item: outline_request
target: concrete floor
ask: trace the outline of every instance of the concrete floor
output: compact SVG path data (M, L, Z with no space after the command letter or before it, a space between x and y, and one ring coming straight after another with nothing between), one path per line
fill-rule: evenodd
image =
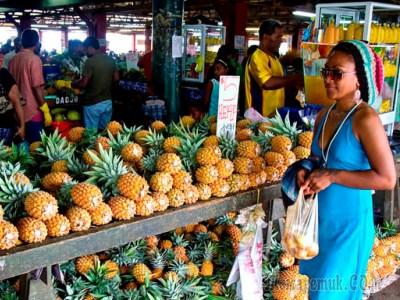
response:
M400 279L399 279L381 291L373 295L368 299L370 300L399 300L400 298Z

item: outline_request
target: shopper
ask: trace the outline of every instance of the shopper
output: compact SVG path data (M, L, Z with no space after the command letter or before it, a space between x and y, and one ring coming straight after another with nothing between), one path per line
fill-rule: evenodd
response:
M85 56L83 44L80 40L75 39L68 41L68 47L67 51L56 58L63 67L65 72L69 73L69 75L75 77L80 78L83 70L84 61L84 56Z
M203 102L205 109L208 113L209 116L217 116L218 110L219 88L219 82L220 76L227 75L229 70L227 62L221 59L217 59L214 63L213 67L214 73L214 77L207 83L204 94Z
M18 36L17 38L15 38L13 42L14 44L13 50L9 52L4 56L3 67L7 69L8 69L8 67L9 63L14 56L19 52L21 48L21 44L20 39Z
M260 44L248 61L245 71L245 96L246 108L252 107L266 117L273 115L277 109L284 106L285 95L284 94L284 88L290 86L294 88L302 85L303 80L301 75L288 76L284 76L283 69L278 57L279 48L282 41L283 31L283 26L276 20L269 19L263 22L259 29L259 34Z
M328 57L326 65L321 71L328 97L336 103L322 110L317 117L311 153L322 160L321 168L307 174L302 170L297 173L298 184L304 188L305 194L318 193L319 217L319 255L311 260L300 262L300 272L310 277L310 299L315 300L350 299L361 300L363 295L363 285L368 261L374 241L374 230L372 196L372 190L389 190L395 188L396 174L393 158L384 129L376 112L369 105L373 104L381 91L383 80L383 67L380 58L362 41L346 41L335 46Z
M0 71L0 139L4 144L9 145L14 140L18 140L22 141L25 137L25 124L23 110L21 102L21 97L18 88L14 79L11 75L5 68L1 68Z
M44 120L44 125L49 126L52 120L47 104L44 99L44 83L42 64L41 59L35 53L36 50L39 44L39 35L35 30L27 29L22 33L21 42L23 48L12 58L9 64L9 71L14 78L25 102L24 109L25 128L26 134L25 138L30 143L40 140L40 132L43 128L43 122Z
M98 40L93 37L88 37L83 44L86 54L88 57L84 65L83 71L83 75L81 79L73 83L74 87L85 89L83 97L83 117L85 128L104 129L112 116L112 108L111 91L113 83L114 82L119 80L119 75L114 60L100 51L100 46Z

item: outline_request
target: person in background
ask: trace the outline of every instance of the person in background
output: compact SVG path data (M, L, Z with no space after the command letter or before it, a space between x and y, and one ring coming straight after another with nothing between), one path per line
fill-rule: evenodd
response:
M101 52L99 43L97 39L93 37L88 37L83 43L84 49L88 58L84 65L82 77L81 79L73 82L73 87L84 89L83 100L83 116L84 126L87 128L100 129L104 129L112 117L112 107L111 92L113 83L119 80L119 74L114 60L107 55Z
M277 109L284 106L285 97L284 88L290 86L294 87L303 85L303 79L301 75L285 76L283 70L282 66L277 55L282 41L283 33L283 27L280 22L270 19L263 22L259 29L260 44L248 61L245 72L245 100L246 108L252 107L264 116L268 117L274 114Z
M39 44L39 35L35 30L27 29L22 33L21 42L23 48L12 58L9 64L9 71L14 78L25 102L24 108L25 130L25 139L30 143L40 140L40 132L43 128L43 121L45 126L50 126L52 119L47 104L44 99L44 83L42 64L41 59L34 53Z
M3 66L4 68L8 69L8 67L9 63L14 56L19 52L21 48L21 45L20 38L18 37L14 39L13 44L14 42L14 47L12 51L8 52L4 57Z
M309 173L302 169L297 172L297 182L306 195L318 194L318 231L319 254L312 259L300 261L300 273L309 276L310 300L340 300L345 299L362 300L368 262L374 242L374 230L372 190L392 190L395 186L397 178L393 157L383 125L373 106L382 90L383 79L383 65L379 56L363 41L342 41L333 48L321 73L328 98L334 101L334 104L321 110L316 118L312 148L312 155L321 159L321 167ZM331 287L327 289L327 282L335 283Z
M1 68L0 71L0 141L9 146L15 137L21 141L25 139L25 123L23 110L21 100L21 96L19 92L18 88L14 79L11 75L5 68Z
M84 56L85 56L83 44L80 40L75 39L73 40L69 40L68 43L68 48L66 52L61 55L61 63L64 69L68 72L72 74L74 74L79 78L82 73L83 69L84 61Z
M209 116L217 116L218 110L219 88L219 80L220 76L227 75L229 71L228 64L221 59L216 59L213 66L214 73L214 77L208 82L205 88L204 98L203 99L204 111L207 111Z
M138 67L142 69L143 69L144 74L147 82L148 90L148 94L153 96L154 92L152 78L152 50L151 50L147 52L140 58L140 59L138 63Z
M258 46L257 45L253 45L248 48L246 52L246 56L243 59L241 64L242 68L242 71L240 85L240 93L238 101L238 112L242 117L245 112L245 79L244 81L245 76L245 72L246 66L249 60L249 59L252 55L258 48Z

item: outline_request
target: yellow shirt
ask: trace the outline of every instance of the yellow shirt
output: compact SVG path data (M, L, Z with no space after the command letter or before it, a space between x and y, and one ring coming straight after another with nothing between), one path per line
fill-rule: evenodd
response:
M284 106L284 99L285 97L284 88L273 90L268 90L262 89L262 85L274 76L281 77L284 75L282 66L278 58L271 56L258 48L252 55L246 66L245 73L245 86L246 108L252 107L267 117L274 114L277 109Z

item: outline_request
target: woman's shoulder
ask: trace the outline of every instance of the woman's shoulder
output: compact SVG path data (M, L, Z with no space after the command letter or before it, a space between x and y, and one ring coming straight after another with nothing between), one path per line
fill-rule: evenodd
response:
M367 128L372 130L378 126L382 126L378 113L370 106L367 103L363 102L358 108L354 114L353 121L353 126L356 131L359 131L356 129L362 130Z

